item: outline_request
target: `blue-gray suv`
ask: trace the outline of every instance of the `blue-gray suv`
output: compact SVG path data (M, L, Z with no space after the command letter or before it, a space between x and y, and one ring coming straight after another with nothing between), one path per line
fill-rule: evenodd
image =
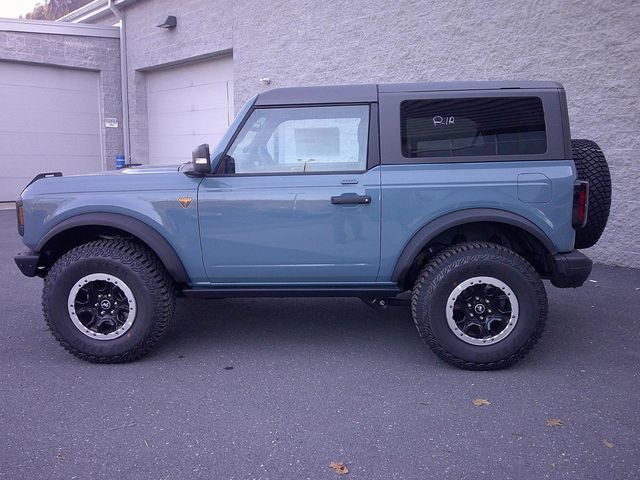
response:
M470 82L285 88L266 91L247 101L217 147L197 146L191 161L179 166L132 167L93 175L65 176L58 172L39 174L17 199L18 229L28 250L14 258L24 275L44 277L42 303L45 320L58 341L73 355L92 362L113 363L135 360L149 351L167 330L173 316L176 296L208 298L276 296L357 296L378 309L408 297L419 334L438 356L459 368L492 369L509 366L527 354L543 332L548 308L543 278L557 287L578 287L588 278L593 262L577 250L595 245L607 224L612 186L606 160L595 142L571 139L565 91L555 82Z

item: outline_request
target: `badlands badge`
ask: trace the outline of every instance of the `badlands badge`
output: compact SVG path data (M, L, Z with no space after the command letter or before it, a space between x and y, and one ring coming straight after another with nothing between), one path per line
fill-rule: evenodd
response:
M192 197L179 197L178 200L179 204L180 203L183 208L188 208L192 202Z

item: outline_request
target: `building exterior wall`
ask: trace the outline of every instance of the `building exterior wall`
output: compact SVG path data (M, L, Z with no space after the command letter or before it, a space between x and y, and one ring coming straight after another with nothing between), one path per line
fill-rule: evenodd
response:
M640 23L640 3L635 0L543 0L534 2L442 0L431 2L402 0L377 2L362 0L315 2L256 0L235 3L234 52L236 106L262 89L258 78L269 77L273 81L268 87L341 83L511 79L556 80L562 82L567 92L573 138L591 138L602 147L608 159L613 179L612 211L608 226L600 242L587 253L597 260L612 264L640 267L640 204L636 192L640 171L635 152L640 141L640 37L636 34Z
M126 6L129 65L129 89L133 159L145 162L146 122L144 70L200 56L215 55L233 50L236 112L249 97L271 87L348 83L507 79L547 79L561 81L567 90L573 138L588 138L600 143L610 163L614 187L612 211L607 230L599 244L588 252L596 260L612 264L640 267L640 202L636 198L634 188L640 172L633 150L640 141L640 37L636 34L640 19L640 4L635 0L545 0L518 2L507 0L472 2L461 0L416 1L327 0L187 0L179 3L168 0L138 0ZM177 15L179 25L172 31L155 27L169 15ZM268 87L259 81L266 77L272 80Z
M67 35L18 31L0 30L0 61L10 61L49 65L90 70L99 72L100 82L100 110L102 118L102 150L105 169L113 168L116 155L123 152L122 120L119 39L88 36ZM105 128L104 118L118 118L118 128Z
M131 158L133 162L148 163L148 138L146 94L146 71L188 61L230 53L233 45L233 0L186 0L178 4L171 0L138 0L125 9L127 39L131 145ZM176 15L178 19L178 27L172 30L157 28L169 15ZM187 159L191 152L185 152Z

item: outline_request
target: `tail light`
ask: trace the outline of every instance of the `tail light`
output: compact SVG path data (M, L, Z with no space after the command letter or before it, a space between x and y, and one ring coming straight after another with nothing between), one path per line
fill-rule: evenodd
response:
M574 184L573 203L573 213L572 222L575 229L584 227L587 223L589 191L589 182L579 180Z
M17 224L18 232L22 237L24 234L24 225L25 221L24 216L24 211L23 204L21 199L16 200L16 204Z

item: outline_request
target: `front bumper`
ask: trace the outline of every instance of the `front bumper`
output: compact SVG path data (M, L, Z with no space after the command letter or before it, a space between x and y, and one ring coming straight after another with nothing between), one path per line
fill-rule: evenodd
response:
M40 256L36 253L32 251L25 251L27 252L22 252L13 257L16 264L20 270L25 276L30 277L35 277L38 273L38 264Z
M581 286L587 279L591 272L593 263L591 259L577 250L571 252L558 254L547 257L551 273L549 277L553 285L559 288L573 288Z

